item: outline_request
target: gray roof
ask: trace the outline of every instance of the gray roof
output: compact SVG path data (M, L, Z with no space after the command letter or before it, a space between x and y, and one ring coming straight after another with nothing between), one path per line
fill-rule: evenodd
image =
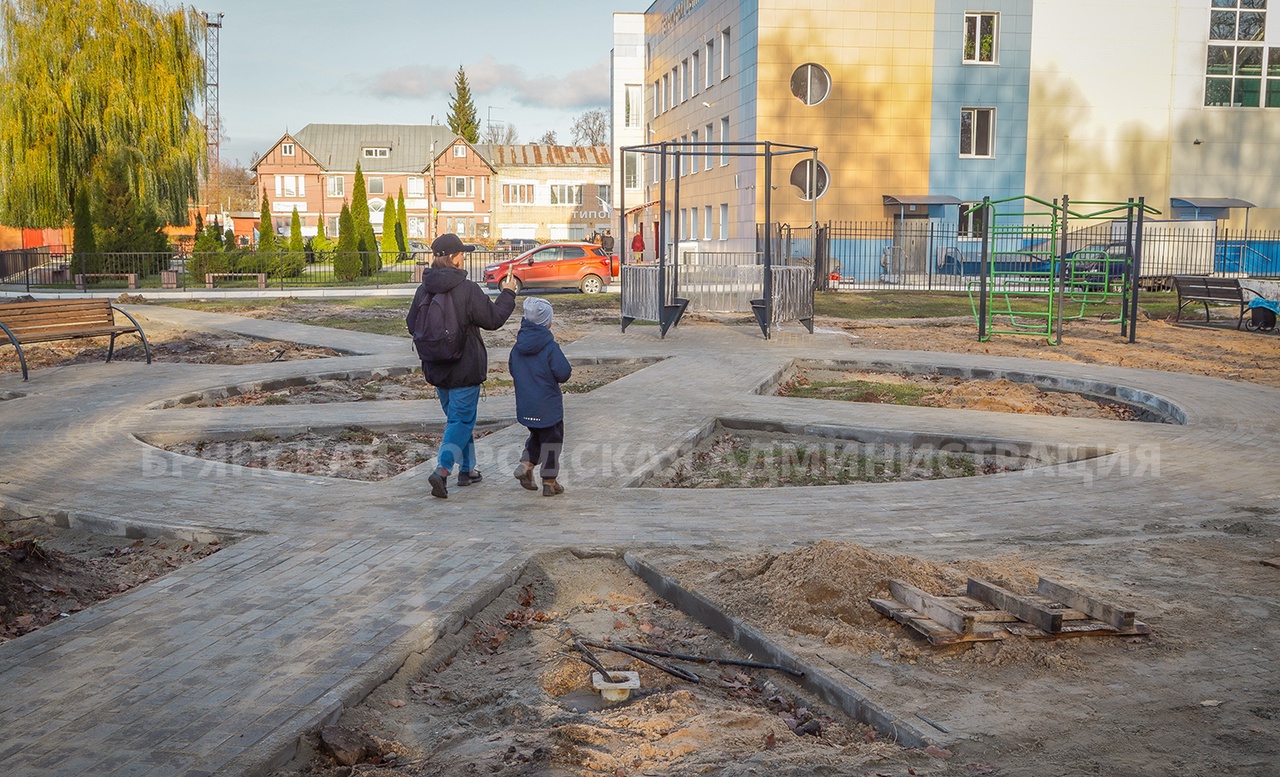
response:
M608 146L554 146L529 144L527 145L480 145L475 148L493 167L508 166L610 166L610 151Z
M1174 206L1180 206L1198 208L1253 208L1258 206L1246 200L1235 198L1213 197L1172 197L1171 201Z
M326 170L352 171L358 161L364 173L422 172L431 165L433 145L437 156L458 137L445 125L407 125L309 124L291 136ZM362 152L365 147L383 147L391 149L387 158L365 158Z

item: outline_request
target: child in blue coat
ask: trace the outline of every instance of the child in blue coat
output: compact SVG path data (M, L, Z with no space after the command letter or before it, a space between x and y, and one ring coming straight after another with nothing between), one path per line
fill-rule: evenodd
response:
M537 490L533 477L534 465L540 465L543 497L563 494L564 488L557 480L564 433L562 392L559 385L569 379L572 369L550 330L553 312L550 303L544 299L529 297L524 300L521 326L509 358L509 370L515 386L517 420L530 431L515 477L527 490Z

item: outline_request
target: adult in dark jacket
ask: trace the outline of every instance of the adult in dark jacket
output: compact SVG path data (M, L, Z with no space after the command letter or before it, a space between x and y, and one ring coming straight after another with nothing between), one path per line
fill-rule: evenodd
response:
M467 486L483 479L477 469L473 434L481 385L487 377L487 351L479 330L497 330L508 320L515 307L515 280L504 279L499 296L494 301L473 281L468 280L463 264L464 254L475 250L474 245L464 245L455 233L445 233L432 242L433 263L425 272L405 321L411 332L421 305L427 304L430 295L446 294L453 305L462 330L463 346L461 357L453 361L422 361L422 369L427 382L436 387L441 406L446 416L446 424L435 471L428 478L434 498L447 498L447 480L455 463L459 464L458 486Z
M530 431L515 477L525 489L534 490L533 469L539 464L543 496L554 496L564 492L563 486L557 480L564 433L562 392L559 386L571 377L571 366L551 333L552 307L545 299L525 298L521 326L510 355L508 367L515 387L517 420Z

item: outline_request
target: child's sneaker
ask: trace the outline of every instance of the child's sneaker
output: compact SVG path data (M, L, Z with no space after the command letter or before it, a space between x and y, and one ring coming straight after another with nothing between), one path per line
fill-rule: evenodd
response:
M538 487L535 485L533 475L534 465L528 462L521 462L513 474L523 488L527 490L536 491Z
M477 470L473 470L469 472L465 471L460 472L457 481L457 485L462 487L481 482L482 478L482 474Z
M448 498L446 479L446 475L442 475L437 469L429 476L428 481L431 486L431 492L433 497L444 499Z
M542 496L554 496L562 494L564 491L564 487L557 482L555 478L544 479L542 483Z

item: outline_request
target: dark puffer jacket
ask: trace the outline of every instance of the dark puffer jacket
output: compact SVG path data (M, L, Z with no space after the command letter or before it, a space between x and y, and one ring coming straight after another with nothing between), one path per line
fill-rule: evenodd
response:
M569 379L573 369L548 328L526 320L522 320L515 344L509 358L509 370L515 386L517 421L528 428L546 428L563 421L563 408L562 393L559 385Z
M487 377L487 352L479 330L496 330L503 326L513 312L516 298L513 291L503 290L493 302L476 283L468 280L465 271L453 268L430 268L424 272L422 282L415 295L406 320L406 326L411 330L420 305L425 304L427 294L447 293L453 303L464 332L463 354L457 361L447 362L422 361L422 369L428 383L436 387L455 388L481 385Z

